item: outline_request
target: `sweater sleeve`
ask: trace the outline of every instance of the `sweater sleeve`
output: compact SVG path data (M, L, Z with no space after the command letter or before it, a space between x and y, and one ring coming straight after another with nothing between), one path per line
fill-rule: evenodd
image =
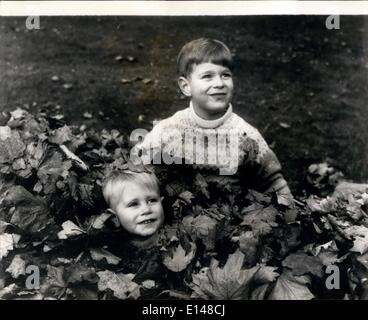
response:
M276 192L281 195L292 198L292 195L287 183L282 174L282 167L276 155L270 148L258 130L254 130L252 134L246 137L243 143L242 149L244 150L245 155L242 173L243 177L242 178L248 186L260 192L268 193L271 192Z

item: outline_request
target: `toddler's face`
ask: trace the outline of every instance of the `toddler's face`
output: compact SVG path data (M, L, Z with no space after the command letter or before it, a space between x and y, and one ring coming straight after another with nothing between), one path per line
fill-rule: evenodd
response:
M163 223L164 219L164 215L160 196L156 190L151 190L135 182L126 182L120 198L120 200L115 210L122 227L130 233L141 236L147 237L152 235L159 230Z
M191 97L195 110L200 117L209 120L215 119L221 116L226 110L233 96L233 80L231 71L226 67L211 63L203 63L193 66L192 72L187 80L188 97L189 95Z

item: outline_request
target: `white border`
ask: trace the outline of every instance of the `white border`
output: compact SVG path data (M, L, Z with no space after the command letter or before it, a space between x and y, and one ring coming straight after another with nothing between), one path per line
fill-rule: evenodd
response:
M200 16L204 15L209 16L238 15L368 15L368 1L299 1L295 0L293 1L0 1L0 16L93 16L97 15L102 16Z

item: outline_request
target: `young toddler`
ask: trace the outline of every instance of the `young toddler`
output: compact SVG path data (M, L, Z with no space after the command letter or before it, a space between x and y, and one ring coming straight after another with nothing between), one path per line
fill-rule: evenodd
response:
M112 172L105 180L103 186L103 194L106 201L110 208L116 215L121 225L129 234L133 242L140 243L149 242L157 233L163 224L164 220L164 214L161 200L158 180L153 173L141 172L133 172L128 170Z

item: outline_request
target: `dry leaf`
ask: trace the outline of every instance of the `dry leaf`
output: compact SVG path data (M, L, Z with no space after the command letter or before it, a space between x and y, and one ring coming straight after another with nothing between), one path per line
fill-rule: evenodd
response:
M10 265L6 270L6 272L9 272L12 276L12 277L16 279L21 275L25 275L26 263L21 257L20 255L15 255Z
M185 251L181 245L181 244L176 248L172 254L169 253L165 253L163 260L164 265L170 270L174 272L178 272L182 271L187 268L187 267L190 263L195 255L196 249L195 245L191 243L191 249L188 254Z
M120 258L114 255L108 251L102 248L92 248L89 250L93 260L98 261L102 261L100 260L106 259L107 263L114 265L118 265L121 260Z
M104 291L108 289L112 291L115 297L119 299L125 299L132 298L137 299L140 295L140 289L138 284L132 281L134 274L130 274L116 273L109 271L96 272L99 277L98 287L99 291Z
M83 234L85 232L81 229L75 224L72 221L68 220L69 221L65 221L62 225L63 230L59 232L58 233L57 235L59 239L68 239L68 238Z

